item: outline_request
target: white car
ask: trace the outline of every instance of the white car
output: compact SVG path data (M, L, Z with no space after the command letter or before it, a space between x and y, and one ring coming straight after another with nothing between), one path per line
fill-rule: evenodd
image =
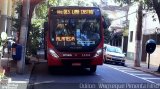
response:
M109 62L122 63L120 64L124 66L125 64L125 53L123 53L121 49L119 47L111 46L107 46L106 48L105 46L104 60L104 62Z

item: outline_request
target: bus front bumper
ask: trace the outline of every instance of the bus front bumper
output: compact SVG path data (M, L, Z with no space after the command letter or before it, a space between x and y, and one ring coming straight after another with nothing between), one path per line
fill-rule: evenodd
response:
M89 67L95 65L102 65L103 63L103 56L101 56L90 58L55 58L51 55L48 55L48 66L74 66Z

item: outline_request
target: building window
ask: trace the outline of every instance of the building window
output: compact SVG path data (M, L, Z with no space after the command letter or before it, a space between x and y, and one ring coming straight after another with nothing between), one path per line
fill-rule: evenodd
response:
M130 31L130 42L134 41L133 40L133 31Z

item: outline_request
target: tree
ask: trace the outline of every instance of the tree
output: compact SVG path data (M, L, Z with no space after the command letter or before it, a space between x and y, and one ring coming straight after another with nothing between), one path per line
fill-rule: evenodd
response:
M142 37L141 39L142 33L142 18L143 20L142 11L142 3L141 1L138 7L138 13L137 24L136 33L136 37L135 41L136 39L135 50L135 55L134 59L135 61L134 66L136 67L140 67L141 55L140 56L141 52L141 41Z
M41 29L38 28L40 28L39 25L38 25L34 23L35 24L32 24L28 39L27 46L27 55L28 55L36 56L37 55L37 51L39 47L40 42L39 41L39 40L41 36Z
M109 19L107 14L103 14L104 19L107 26L106 30L105 28L104 31L104 39L105 43L109 43L111 38L111 33L108 29L111 24L111 19Z
M159 22L160 24L160 0L143 0L143 2L141 2L143 4L143 9L148 10L146 11L151 10L155 11L158 17ZM139 0L114 0L120 3L126 4L130 4L136 2L140 2ZM158 72L160 72L160 66L159 64Z
M85 6L89 3L87 3L83 0L84 1L80 0L77 0L77 2L72 2L68 0L48 0L47 4L46 2L43 2L38 5L37 6L35 9L35 14L33 18L32 19L32 25L31 29L32 28L30 32L29 31L30 35L29 36L31 40L27 40L30 41L31 41L32 35L34 38L33 32L38 32L36 31L32 31L34 30L38 30L42 28L43 24L47 19L46 15L47 16L48 9L47 11L48 7L53 6L60 6L58 5L66 6L70 6L72 4L81 6ZM106 14L105 16L104 14L105 21L107 24L107 29L104 29L105 41L105 43L109 43L110 39L110 33L108 29L109 25L110 27L111 21ZM98 7L98 5L94 2L92 2L93 6ZM33 48L29 47L29 50L33 50ZM34 42L39 42L35 40L37 39L35 39ZM27 42L30 44L31 44L31 42ZM39 43L35 43L33 45L37 44ZM34 50L36 50L35 48Z
M13 25L14 30L13 28L14 31L19 33L20 32L20 28L21 20L20 18L22 14L21 12L22 10L22 3L20 2L16 2L15 12L17 15L17 17L12 17Z
M136 67L140 67L141 55L140 56L141 52L140 54L141 50L141 42L142 28L142 18L143 20L142 11L143 3L146 3L141 1L143 0L114 0L120 3L122 4L120 5L124 4L128 4L129 6L133 3L135 2L139 2L138 8L138 12L137 15L138 13L137 17L138 15L137 22L136 34L135 43L136 41L135 48L134 63L135 68Z
M142 3L143 5L143 9L148 11L152 10L156 10L155 11L158 17L158 18L160 22L160 1L158 0L115 0L115 2L119 2L118 3L131 5L133 3L143 1Z
M40 3L35 7L34 14L31 20L31 24L29 24L30 29L28 30L27 47L27 56L30 55L35 56L37 55L37 51L39 48L40 43L39 39L40 41L42 34L43 23L47 20L47 16L48 10L47 11L48 7L48 4L54 6L59 5L60 0L48 0L48 2L49 3L43 2Z

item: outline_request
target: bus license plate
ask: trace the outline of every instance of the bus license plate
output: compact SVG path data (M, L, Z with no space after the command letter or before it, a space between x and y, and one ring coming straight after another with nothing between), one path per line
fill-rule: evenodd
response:
M81 63L72 63L72 66L81 66Z

